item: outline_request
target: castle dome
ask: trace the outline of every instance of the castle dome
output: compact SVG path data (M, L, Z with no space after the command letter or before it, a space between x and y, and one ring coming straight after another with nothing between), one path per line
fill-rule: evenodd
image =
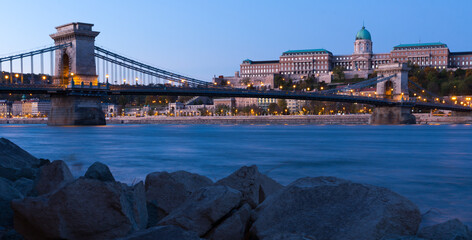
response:
M362 28L362 29L357 32L356 36L356 40L360 40L363 39L372 41L371 40L371 36L369 31L365 29L364 25Z

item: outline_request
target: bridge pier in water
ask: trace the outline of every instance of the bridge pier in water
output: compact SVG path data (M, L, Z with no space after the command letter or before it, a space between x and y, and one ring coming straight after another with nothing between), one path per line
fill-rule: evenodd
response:
M59 95L51 95L51 109L50 114L48 117L48 125L51 126L82 125L106 125L105 116L101 107L101 100L99 96L81 96Z
M370 124L378 125L399 124L416 124L416 120L415 116L411 112L411 107L379 107L374 108L374 110L370 119Z

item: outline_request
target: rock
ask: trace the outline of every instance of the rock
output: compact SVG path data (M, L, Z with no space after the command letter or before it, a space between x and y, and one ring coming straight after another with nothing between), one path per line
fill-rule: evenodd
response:
M186 231L181 228L176 226L169 225L167 226L159 226L150 228L142 231L136 232L126 237L118 239L116 240L175 240L201 240L195 232Z
M93 179L80 178L49 194L12 201L12 207L15 213L14 217L15 229L27 239L110 239L127 236L132 231L144 229L146 225L147 215L145 201L144 186L142 182L132 187L128 187L118 182L104 182Z
M430 226L445 222L450 219L447 215L441 212L440 210L436 209L429 209L429 210L422 214L422 220L419 228L421 229L422 228L428 226Z
M244 239L248 227L252 209L249 204L246 203L232 215L226 219L220 224L213 229L209 234L210 237L204 237L212 240L218 240L222 239L229 240L239 240Z
M3 240L24 240L23 236L22 236L17 232L14 230L10 230L6 232L0 239Z
M95 162L88 168L84 176L85 178L96 179L102 181L115 181L115 180L112 174L107 165L104 164L99 162Z
M243 195L243 201L247 202L254 208L265 200L266 197L278 190L282 188L283 186L276 182L274 180L259 172L257 166L253 165L248 167L246 166L242 167L227 177L220 180L215 183L217 185L225 185L240 191Z
M25 168L31 168L39 166L40 161L36 158L18 146L7 139L3 138L0 138L0 166L4 168L18 169Z
M74 180L73 176L65 162L61 160L57 160L47 165L42 166L39 171L39 175L35 183L34 189L38 195L46 194L58 189L68 183Z
M304 234L283 233L282 233L278 234L276 234L272 236L271 235L271 240L316 240L316 238L315 237Z
M200 236L204 236L212 227L215 223L223 221L225 216L227 216L232 210L237 208L240 206L242 194L237 190L224 186L209 186L200 189L191 195L180 207L176 209L158 223L160 225L175 225L187 230L195 231Z
M472 233L467 226L463 224L459 219L453 219L442 223L431 226L424 227L420 229L417 235L422 238L430 240L445 240L443 239L452 240L472 240Z
M0 178L0 226L5 227L12 227L13 225L13 212L11 207L10 204L13 199L18 199L23 197L21 193L13 187L12 183L8 180L3 178Z
M150 226L154 226L157 222L179 206L194 192L199 189L213 184L211 180L206 177L184 171L180 171L171 173L163 172L154 172L147 175L145 181L146 195L146 199L148 202L148 206L153 205L148 209L150 218L149 221Z
M33 191L34 183L34 181L30 179L24 178L20 178L13 183L13 187L17 190L24 196L31 196Z
M351 182L333 177L318 177L316 178L301 178L269 197L256 209L255 220L250 231L251 235L260 240L269 239L278 234L292 233L309 235L318 239L337 240L362 239L366 240L382 238L386 239L397 236L415 235L421 220L421 216L417 206L405 198L385 188Z

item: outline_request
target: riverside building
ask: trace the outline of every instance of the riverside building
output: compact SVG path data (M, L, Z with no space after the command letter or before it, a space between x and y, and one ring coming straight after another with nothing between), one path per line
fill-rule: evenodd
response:
M382 65L396 62L405 63L409 62L417 65L421 67L433 67L439 69L472 69L472 52L451 52L447 45L441 42L402 44L393 47L391 51L387 53L373 53L373 41L370 33L364 26L357 32L354 43L354 50L353 54L347 55L335 55L331 52L325 49L288 50L282 53L278 60L262 61L255 61L248 59L244 60L240 66L240 78L253 78L262 77L274 74L278 74L290 76L293 75L295 80L296 78L312 75L318 77L325 75L330 75L333 68L338 67L343 69L347 78L356 76L365 78Z

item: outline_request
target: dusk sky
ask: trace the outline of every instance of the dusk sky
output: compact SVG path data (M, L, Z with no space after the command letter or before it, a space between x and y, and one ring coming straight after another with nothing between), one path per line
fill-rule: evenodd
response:
M2 28L0 50L1 56L54 44L49 34L54 33L56 26L71 22L95 23L94 30L101 32L95 43L107 49L164 69L208 81L215 75L232 75L239 69L239 65L244 59L261 60L277 60L283 51L297 49L324 48L336 54L352 54L356 32L362 27L363 22L372 35L374 52L378 53L391 51L393 46L402 43L433 42L439 41L447 44L451 51L472 51L472 19L470 15L472 11L472 1L411 1L264 1L220 1L99 1L95 0L43 1L32 0L24 1L5 1L1 3Z

